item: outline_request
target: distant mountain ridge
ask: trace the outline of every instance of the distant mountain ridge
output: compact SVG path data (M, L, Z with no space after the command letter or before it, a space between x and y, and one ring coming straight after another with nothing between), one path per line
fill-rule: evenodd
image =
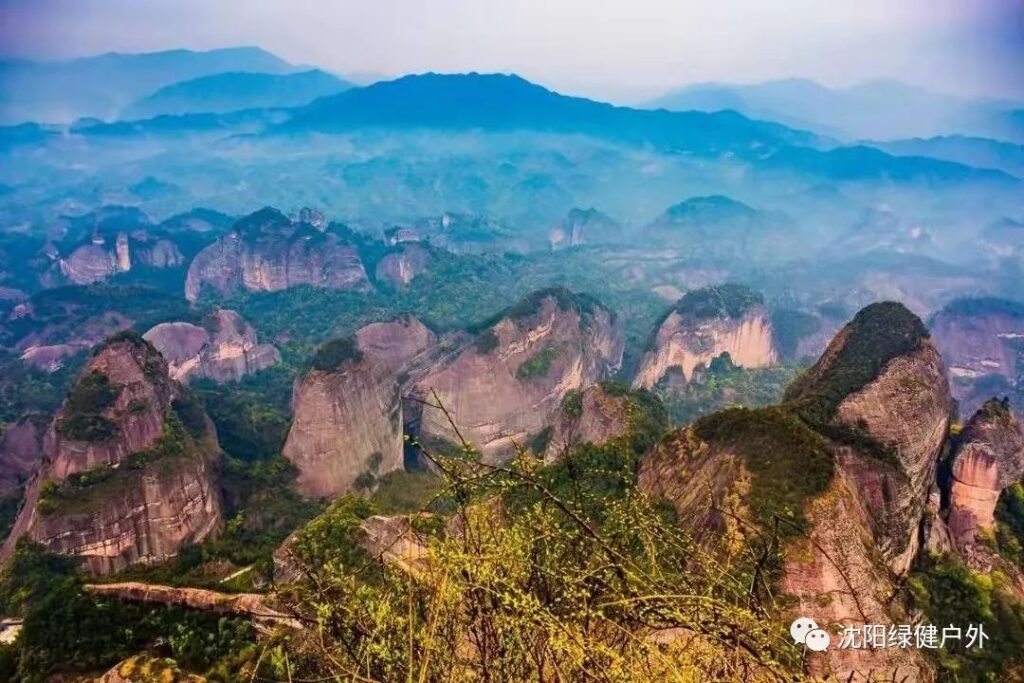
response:
M748 85L724 83L703 83L691 85L669 93L646 104L650 108L709 111L732 110L754 118L762 118L853 141L867 138L879 140L933 136L957 133L1016 141L1011 110L1020 104L993 100L975 100L940 94L892 80L879 80L847 88L830 88L811 80L795 78Z
M281 74L293 72L300 69L256 46L209 50L202 52L182 49L159 52L134 54L111 53L62 61L36 62L25 60L0 60L0 123L17 123L29 121L52 123L68 123L81 117L116 118L123 107L167 85L222 72L255 72Z
M307 104L321 97L332 95L351 88L352 84L324 71L314 70L282 74L246 72L224 72L168 85L134 103L121 116L127 119L140 119L161 115L176 115L192 113L224 113L246 109L295 107Z

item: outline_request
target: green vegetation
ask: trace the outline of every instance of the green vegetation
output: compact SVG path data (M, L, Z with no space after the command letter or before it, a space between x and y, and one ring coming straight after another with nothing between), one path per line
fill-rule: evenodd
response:
M68 394L63 416L57 423L57 431L66 439L94 442L99 442L111 438L116 433L117 427L115 423L101 413L112 407L120 391L119 387L113 385L105 375L97 371L93 371L81 377L73 384Z
M1008 579L997 571L987 575L974 573L951 556L926 558L907 580L913 605L923 611L928 621L941 629L949 624L965 629L972 624L981 624L989 638L983 646L967 649L965 641L953 642L950 647L924 651L937 664L940 680L953 680L967 683L1016 680L1024 670L1024 608L1009 594Z
M486 355L498 347L500 341L496 333L491 329L486 329L478 334L473 342L478 353Z
M693 427L697 436L703 440L735 449L753 478L750 494L746 501L755 519L768 529L776 518L789 522L779 527L779 535L790 535L804 527L804 507L810 499L826 490L834 474L834 462L827 443L819 434L809 428L798 418L781 406L754 409L731 408L700 419Z
M376 513L374 507L366 498L347 494L335 500L328 509L310 522L297 533L290 547L293 556L301 565L309 570L330 565L346 567L355 571L365 580L380 574L380 564L361 547L360 542L365 534L360 525L363 520Z
M557 358L561 350L558 346L548 346L534 354L526 360L517 368L516 377L521 380L528 380L547 376L555 359Z
M18 488L3 495L0 495L0 538L6 538L12 527L16 519L20 506L23 494L23 486Z
M52 373L40 370L22 361L15 355L0 351L0 424L14 422L26 415L50 415L56 411L66 396L69 388L87 357L87 353L83 351L64 359L60 368Z
M344 363L348 361L359 362L362 358L362 353L358 348L355 337L346 337L331 340L322 345L316 352L312 361L312 367L316 370L330 372L340 369Z
M743 285L730 283L697 289L686 293L674 306L674 310L681 315L699 320L722 317L727 318L739 318L752 308L764 303L762 295Z
M184 668L199 673L206 673L215 681L231 681L244 664L252 666L258 653L251 625L246 621L169 607L138 605L97 599L85 592L82 578L76 571L73 560L48 554L40 546L21 540L13 557L0 574L0 600L4 613L23 615L24 626L13 652L3 653L9 667L11 659L15 659L18 679L30 683L40 683L54 675L101 670L160 641L165 641L175 660Z
M773 405L779 401L786 387L800 371L800 367L790 364L761 368L747 369L734 365L726 353L712 361L706 370L695 372L695 377L680 389L672 389L660 384L655 390L665 405L673 425L688 425L703 416L728 407L752 407Z
M582 392L574 389L567 392L563 398L561 406L563 414L569 417L576 418L581 417L583 408L582 397Z
M378 479L378 486L369 498L374 508L381 514L388 515L405 514L425 510L436 510L435 500L441 493L443 486L443 480L429 471L407 471L400 470L386 473Z
M223 450L234 458L244 462L266 461L275 457L281 452L291 421L291 400L294 375L291 368L276 366L245 377L238 382L218 384L208 379L198 379L191 386L204 405L206 412L215 424L219 442Z
M1009 487L1002 492L998 500L995 512L996 527L994 539L996 548L1000 555L1024 570L1024 484L1018 483Z

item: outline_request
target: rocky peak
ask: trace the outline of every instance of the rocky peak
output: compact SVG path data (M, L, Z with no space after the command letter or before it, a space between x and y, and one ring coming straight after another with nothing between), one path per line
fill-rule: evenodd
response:
M57 413L46 437L44 448L51 463L50 474L60 481L72 474L121 463L134 453L147 449L157 441L163 432L165 413L172 399L172 387L167 364L157 350L148 342L133 333L126 332L110 337L87 363L69 390L68 397Z
M236 381L247 375L274 365L280 361L280 353L272 344L258 344L255 330L237 312L224 309L217 309L204 318L202 326L181 322L162 323L145 332L144 338L152 344L168 362L171 379L182 381L191 376L207 377L219 382Z
M691 380L698 365L708 366L711 361L727 352L734 363L742 367L763 367L774 363L778 360L772 337L772 326L761 295L742 285L724 284L691 291L682 297L671 309L654 334L642 358L633 382L636 387L652 388L674 368L678 368L687 381Z
M397 247L387 253L378 263L375 274L377 280L387 282L397 287L402 287L409 284L415 277L427 271L431 261L431 254L426 246L418 243L409 243Z
M296 386L293 397L294 418L283 450L284 457L292 461L300 472L295 486L304 496L328 498L356 488L371 488L377 477L402 467L404 446L400 392L394 370L372 355L361 351L355 338L333 340L323 345L314 358L313 367Z
M44 461L41 470L26 486L25 502L4 549L6 553L23 533L54 552L80 556L87 571L100 574L111 573L132 564L167 560L183 545L197 542L221 528L221 507L215 480L215 459L220 452L212 426L198 400L169 377L167 364L153 346L139 336L125 332L108 339L85 366L47 430L43 442Z
M579 390L613 373L621 362L624 340L621 323L614 314L592 298L560 288L537 291L501 314L494 322L484 325L475 340L456 354L443 358L416 381L410 396L411 406L419 409L418 432L426 444L458 442L458 437L444 412L436 407L437 400L447 411L464 437L492 461L510 454L514 442L521 444L550 424L568 391Z
M948 522L951 534L960 548L966 548L977 542L978 532L991 529L994 524L994 513L999 496L1004 489L1020 481L1024 475L1024 431L1019 420L1010 409L1008 403L997 399L990 399L973 415L955 441L951 472L952 476Z
M839 333L816 364L789 387L784 397L789 407L836 444L837 461L842 472L851 481L871 519L876 543L893 572L905 574L920 546L918 531L935 475L936 463L946 438L953 406L943 361L921 320L899 303L887 302L870 305L859 312Z
M402 372L414 358L434 345L437 341L437 335L415 317L407 316L392 321L373 323L365 326L356 332L357 345L360 351L396 373Z
M297 219L299 222L308 224L320 231L326 230L328 223L327 219L323 213L317 210L308 207L304 207L299 211Z
M568 214L564 220L549 232L549 242L553 250L580 245L586 243L605 242L613 240L621 235L621 226L605 214L594 208L586 209L574 208Z
M193 302L205 286L221 294L228 294L240 288L250 291L278 291L301 284L324 288L364 290L370 288L366 273L357 251L348 241L344 231L328 228L322 232L308 223L292 221L278 210L267 207L239 220L227 234L199 252L190 266L186 279L186 298Z

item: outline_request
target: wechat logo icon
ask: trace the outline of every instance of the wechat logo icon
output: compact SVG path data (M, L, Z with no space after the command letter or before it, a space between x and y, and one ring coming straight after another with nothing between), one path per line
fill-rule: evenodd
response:
M793 621L790 627L790 634L796 644L802 644L808 649L815 652L822 652L827 650L831 642L831 638L827 631L818 627L817 623L812 619L805 617L800 617Z

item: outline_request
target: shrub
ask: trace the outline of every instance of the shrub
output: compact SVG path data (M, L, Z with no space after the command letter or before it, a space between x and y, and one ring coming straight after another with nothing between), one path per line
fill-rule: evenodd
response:
M119 388L111 383L105 374L96 371L92 371L79 378L70 389L64 408L64 413L57 425L58 432L67 439L96 442L108 439L116 433L116 425L101 413L113 405L119 393Z
M331 340L320 346L313 358L312 365L314 369L327 372L338 370L346 361L352 361L359 362L362 358L362 353L358 348L356 341L353 336Z
M559 347L549 346L534 354L520 365L516 372L516 377L521 380L527 380L540 377L545 377L549 372L554 361L557 357L560 351Z

